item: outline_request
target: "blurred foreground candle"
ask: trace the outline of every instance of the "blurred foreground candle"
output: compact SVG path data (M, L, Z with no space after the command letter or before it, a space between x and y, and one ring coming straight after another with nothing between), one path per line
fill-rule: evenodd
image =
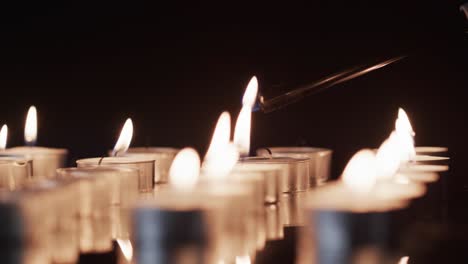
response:
M127 119L121 131L121 133L112 152L113 157L90 158L77 160L78 167L85 167L101 165L131 168L135 168L139 170L138 176L135 180L138 184L139 191L143 193L151 193L154 187L155 163L154 157L142 156L127 156L121 157L116 155L121 155L127 152L131 142L133 133L133 125L131 119Z
M50 261L44 263L73 263L77 261L79 253L78 230L78 223L76 217L78 213L78 205L76 202L78 199L78 185L76 181L68 179L37 179L30 182L23 187L19 193L22 200L24 198L29 210L38 212L33 219L26 215L23 219L31 232L31 243L35 245L41 245L44 254L50 257ZM25 263L35 263L33 258L29 261L25 261Z
M413 183L401 184L390 181L379 181L377 163L374 152L370 150L361 150L353 156L344 170L341 181L324 186L313 191L307 199L307 228L300 240L301 245L299 257L299 263L385 263L388 254L387 249L389 226L388 212L398 210L407 206L410 199L422 196L425 192L425 186Z
M78 217L80 225L80 250L84 253L98 253L111 251L112 247L112 239L122 236L128 238L128 205L136 200L136 196L138 192L138 188L134 181L130 180L139 172L126 168L116 168L100 166L98 167L68 168L59 169L57 172L58 178L73 179L77 181L79 189L79 201ZM117 205L120 210L117 215L111 215L112 210Z
M274 199L278 182L274 178L278 176L275 173L267 175L267 171L261 171L233 170L239 159L239 152L242 148L230 141L230 114L224 111L219 118L209 147L203 162L200 187L206 192L218 199L226 200L230 201L230 207L220 213L225 219L222 223L222 229L221 234L230 234L228 238L222 237L221 242L218 243L222 249L217 260L230 263L240 256L249 256L251 260L255 258L256 251L264 247L266 239L264 204L266 199ZM274 186L266 186L271 183ZM237 231L233 232L235 226Z
M281 157L304 158L309 158L309 180L312 187L323 185L330 177L330 170L332 154L332 150L331 149L312 147L268 147L268 148L257 149L257 155L265 157L270 155L274 157Z
M65 165L68 151L65 149L38 147L34 146L36 142L37 134L37 112L35 107L31 106L28 112L24 131L26 146L10 148L6 149L0 153L1 156L16 156L23 157L26 159L31 159L33 162L33 176L38 177L44 177L51 178L55 177L55 172L57 168L64 167Z
M151 263L188 263L213 263L213 235L208 208L200 201L200 196L196 195L193 188L197 181L200 167L200 160L197 153L191 149L184 149L176 156L170 170L170 185L156 194L156 199L149 201L143 201L137 205L133 213L133 238L131 242L133 246L136 263L142 264Z

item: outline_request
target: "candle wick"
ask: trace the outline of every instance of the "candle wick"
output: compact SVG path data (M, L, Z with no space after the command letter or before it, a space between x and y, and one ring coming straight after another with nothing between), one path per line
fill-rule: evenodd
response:
M98 166L100 166L102 162L105 157L106 156L102 156L99 160L98 162Z

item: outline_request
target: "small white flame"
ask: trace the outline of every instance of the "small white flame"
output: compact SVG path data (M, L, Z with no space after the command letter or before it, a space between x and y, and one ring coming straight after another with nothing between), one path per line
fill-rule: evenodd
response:
M257 97L258 89L258 84L257 77L253 76L248 85L244 94L242 101L243 105L237 119L234 134L234 143L238 148L241 155L248 155L250 150L251 124L252 109L255 104L255 101Z
M238 264L251 264L251 261L250 256L236 256L236 260L235 263Z
M402 257L399 261L398 264L408 264L409 258L408 256L406 256Z
M216 150L223 146L228 144L230 142L231 124L231 118L229 112L225 111L219 117L212 137L210 145L207 152L205 156L205 159L210 159L211 156L216 155L215 150Z
M117 239L117 242L122 252L122 253L127 261L131 261L133 256L133 248L131 243L130 240Z
M344 183L352 189L358 192L368 192L374 185L376 181L377 175L376 157L372 150L364 149L357 152L350 160L346 166L342 175L342 179Z
M37 122L37 111L35 107L36 106L31 106L28 111L25 126L24 134L25 142L28 144L34 144L37 138L37 129L38 125Z
M398 137L393 132L390 137L383 142L377 151L376 155L377 167L377 176L380 178L385 178L387 179L393 177L398 170L400 166L402 159L405 159L401 156L407 151L402 150L402 145Z
M233 168L237 162L239 157L239 153L236 147L229 141L230 133L230 118L228 119L229 114L225 111L220 117L218 121L207 153L205 156L202 167L204 176L212 177L217 178L223 178L227 176Z
M411 123L407 114L402 108L399 108L397 121L396 119L395 124L395 131L399 132L397 133L404 132L402 133L407 133L412 136L415 136L415 133L412 127Z
M8 128L6 124L4 124L1 129L0 132L0 150L4 150L6 148L7 142L8 132Z
M125 153L128 149L130 145L133 135L133 126L132 119L128 118L125 123L122 129L119 137L114 147L113 151L113 155Z
M173 161L169 171L169 183L177 188L184 189L190 189L195 185L198 180L199 175L200 171L200 158L196 150L189 148L184 148L177 154Z

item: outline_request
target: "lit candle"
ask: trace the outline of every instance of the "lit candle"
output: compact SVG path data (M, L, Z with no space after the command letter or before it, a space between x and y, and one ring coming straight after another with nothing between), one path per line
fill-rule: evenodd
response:
M227 112L223 112L220 116L213 134L212 139L203 163L202 172L202 178L204 186L209 186L208 188L219 190L219 196L223 192L229 193L231 191L229 185L239 184L249 189L251 193L251 198L243 197L239 199L249 198L249 202L242 203L240 200L239 204L246 213L238 217L244 217L248 223L239 222L241 228L247 228L245 233L247 236L242 243L246 245L246 252L238 251L236 256L250 255L253 258L257 249L263 249L266 239L265 228L264 207L265 193L265 179L262 175L254 173L238 172L232 172L239 158L239 145L233 144L230 140L230 116ZM226 261L232 259L232 256L222 259ZM228 214L233 214L236 212L231 212Z
M213 253L214 235L212 231L209 206L203 205L201 197L195 194L194 187L197 181L200 168L200 160L197 153L192 149L183 149L175 158L169 173L170 185L156 194L156 199L139 203L133 213L133 228L134 232L132 242L135 261L140 264L153 263L213 263Z
M135 168L139 170L138 177L134 179L138 184L139 191L143 193L148 193L152 192L154 186L155 164L155 160L152 158L144 156L135 156L129 157L113 156L111 157L101 157L82 159L76 161L78 167L84 167L101 165L122 167L131 168ZM127 119L122 129L119 137L113 150L113 155L117 155L125 153L129 149L133 134L133 125L131 119Z
M7 156L20 156L33 161L33 177L44 177L51 178L55 177L55 172L57 168L64 167L65 165L68 152L66 149L51 148L39 147L35 146L37 135L37 112L35 107L31 106L28 112L24 131L25 141L27 146L9 148L4 150L0 155Z
M379 175L381 163L378 162L374 152L370 150L361 150L353 156L347 165L339 182L329 184L317 189L311 193L307 200L308 216L308 227L305 233L306 239L301 239L303 249L299 252L311 252L300 257L319 263L350 263L352 259L361 258L356 263L384 263L387 247L388 217L387 212L398 210L407 206L410 199L422 196L425 192L425 186L411 182L404 184L399 184L393 181L385 181L379 180ZM376 258L367 259L369 252Z

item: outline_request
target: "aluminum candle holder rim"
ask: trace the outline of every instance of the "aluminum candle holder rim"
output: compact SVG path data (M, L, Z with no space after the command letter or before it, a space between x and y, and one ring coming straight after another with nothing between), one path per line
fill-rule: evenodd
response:
M277 156L275 157L267 157L255 156L253 157L248 157L240 159L241 162L249 163L253 163L274 164L279 164L298 163L307 163L309 160L309 158L302 158L282 157Z
M15 147L9 148L0 153L0 156L6 155L7 156L13 154L13 156L17 155L21 156L22 155L29 155L33 156L40 155L63 155L68 154L68 149L62 148L54 148L35 146L21 146L19 147ZM28 153L23 152L28 150Z
M77 172L75 173L83 172L83 174L77 175L73 175L72 178L86 178L94 176L91 174L85 174L88 173L94 173L92 172L100 173L125 172L135 172L139 170L135 168L117 167L110 166L105 164L103 165L90 166L80 167L74 167L60 168L56 170L58 175L59 174L66 173L70 173Z
M449 149L447 147L433 146L416 146L415 149L416 153L419 154L426 154L443 153L447 153Z
M98 157L81 159L76 161L77 164L88 165L98 165L103 164L101 165L118 164L136 164L153 163L156 161L153 159L137 156L131 157L119 156L117 157Z
M29 163L32 163L32 159L28 159L23 157L9 156L0 156L0 166L4 164L13 164L19 166L23 166Z
M329 148L317 147L311 147L307 146L303 147L299 146L280 146L276 147L272 147L262 148L258 150L266 149L266 151L271 150L274 154L275 152L279 154L283 153L288 154L292 154L296 153L301 154L311 154L328 155L333 153L333 150Z
M149 146L151 147L132 147L128 149L126 153L133 153L137 152L148 153L166 153L177 154L180 150L180 148L168 147L155 147Z

